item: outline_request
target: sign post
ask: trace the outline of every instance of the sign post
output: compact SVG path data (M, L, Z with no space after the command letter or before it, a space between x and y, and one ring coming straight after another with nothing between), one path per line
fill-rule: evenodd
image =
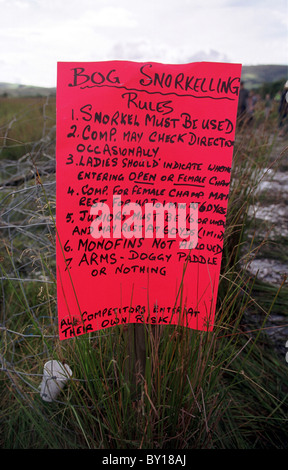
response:
M221 262L230 180L241 69L241 65L203 62L180 65L113 61L93 63L58 63L57 102L57 188L56 213L57 235L57 276L59 331L60 340L122 324L181 325L190 328L207 331L213 328Z

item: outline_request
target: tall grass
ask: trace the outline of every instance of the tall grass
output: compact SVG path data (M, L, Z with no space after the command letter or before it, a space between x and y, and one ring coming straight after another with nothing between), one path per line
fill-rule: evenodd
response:
M250 261L261 247L250 244L247 251L248 208L256 197L258 185L270 163L273 141L269 139L274 121L253 128L245 126L238 129L234 160L215 324L213 332L202 332L176 326L122 325L60 342L58 338L55 269L55 228L53 221L55 206L55 175L45 170L47 161L54 162L54 140L45 141L46 129L41 140L22 161L20 174L18 160L10 168L6 159L1 184L33 169L32 177L22 179L19 187L4 186L0 200L2 218L1 237L1 364L1 444L2 448L51 449L217 449L283 448L288 445L287 401L288 385L287 364L274 352L265 333L266 322L284 288L279 285L267 302L267 294L255 297L257 280L246 271ZM73 372L72 378L56 401L47 404L40 397L39 390L44 364L48 359L56 359L69 364ZM259 312L260 322L257 327L247 324L247 313L251 310Z

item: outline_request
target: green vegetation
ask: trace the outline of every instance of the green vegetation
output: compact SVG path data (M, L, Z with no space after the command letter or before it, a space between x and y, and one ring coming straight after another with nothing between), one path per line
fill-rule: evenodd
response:
M55 112L56 107L55 98L36 97L10 98L0 97L0 159L17 159L22 157L29 152L34 151L34 145L39 146L39 141L44 138L47 140L56 123Z
M260 104L253 124L239 127L236 142L217 309L213 332L200 332L172 326L158 327L145 325L140 333L144 335L146 347L145 372L133 367L133 334L139 334L138 327L122 325L65 341L58 341L55 268L55 127L55 101L43 99L12 100L0 103L0 121L2 145L0 187L1 233L1 286L0 355L2 367L0 378L0 446L7 449L219 449L288 448L288 377L285 357L277 354L267 335L267 323L275 309L283 314L288 311L287 289L283 282L276 286L262 284L248 272L249 263L266 245L266 241L253 237L254 221L248 210L258 199L257 189L268 166L273 169L275 142L271 137L277 128L277 116L272 113L267 122ZM52 403L43 402L39 393L44 363L50 359L57 359L71 367L73 376L57 400ZM250 323L250 312L258 314L258 324Z

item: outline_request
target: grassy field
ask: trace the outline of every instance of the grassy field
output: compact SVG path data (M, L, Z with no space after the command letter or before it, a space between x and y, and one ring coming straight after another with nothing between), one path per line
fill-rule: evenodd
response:
M252 236L255 221L247 213L258 197L257 189L268 169L276 168L284 154L284 146L275 154L275 141L277 134L277 110L273 109L269 119L265 119L264 104L259 106L253 124L239 126L237 133L217 309L214 330L208 333L169 326L161 327L125 325L61 342L58 339L55 271L55 99L2 99L0 105L1 174L0 178L1 244L0 260L1 270L0 409L0 446L6 449L225 449L288 448L288 377L285 356L278 354L267 335L267 323L276 308L288 316L287 287L284 280L277 286L262 284L249 272L249 263L266 245L266 241ZM43 402L39 393L44 363L50 359L56 359L71 366L73 376L57 400L51 403ZM133 335L144 334L146 350L145 371L137 370L133 356ZM257 312L259 324L249 323L249 312Z
M13 160L22 157L28 152L32 150L34 145L37 145L40 140L49 136L49 133L56 123L56 98L37 97L27 98L8 98L0 97L0 158Z

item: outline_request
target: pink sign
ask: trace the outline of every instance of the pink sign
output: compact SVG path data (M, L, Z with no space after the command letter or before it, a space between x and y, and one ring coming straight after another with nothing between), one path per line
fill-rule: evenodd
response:
M93 63L58 63L57 104L57 189L56 212L57 238L57 281L59 337L63 339L125 323L179 324L194 329L209 330L213 328L222 253L230 180L241 70L241 65L221 63L194 63L183 65L113 61Z

